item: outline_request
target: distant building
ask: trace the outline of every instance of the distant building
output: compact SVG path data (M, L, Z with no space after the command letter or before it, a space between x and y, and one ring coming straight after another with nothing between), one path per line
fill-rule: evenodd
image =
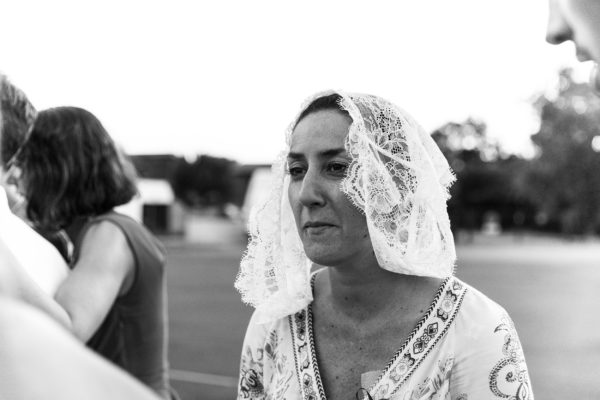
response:
M197 214L202 215L202 211L192 211L176 198L172 184L177 169L185 160L181 157L169 154L159 154L157 155L134 155L130 157L138 173L138 186L139 196L127 205L120 207L121 211L144 223L153 233L162 234L182 233L187 237L202 236L202 240L208 241L205 226L197 229ZM270 166L265 164L247 165L235 164L232 176L232 196L228 214L233 223L239 226L245 225L251 208L267 195L270 188ZM213 221L209 230L211 235L217 237L217 222ZM203 215L203 224L207 225L207 216ZM196 230L201 233L195 234Z
M159 234L165 234L182 233L184 229L184 222L186 211L185 206L176 199L170 183L176 166L182 157L166 154L160 155L135 155L130 157L138 173L138 187L139 195L126 205L122 206L119 210L129 215L133 218L141 222L153 232Z

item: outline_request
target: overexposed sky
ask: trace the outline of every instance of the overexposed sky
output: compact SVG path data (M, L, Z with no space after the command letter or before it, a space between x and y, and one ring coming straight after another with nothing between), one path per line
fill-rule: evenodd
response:
M490 131L508 151L527 152L528 135L537 128L529 103L531 96L553 85L558 67L577 64L571 45L551 46L544 42L548 0L464 0L274 1L254 0L187 1L117 0L89 1L0 0L0 69L23 89L39 109L62 105L85 107L98 116L115 139L130 153L212 154L250 163L270 163L283 145L283 132L305 97L328 88L371 93L385 97L410 112L429 132L448 121L460 122L470 115L487 121Z

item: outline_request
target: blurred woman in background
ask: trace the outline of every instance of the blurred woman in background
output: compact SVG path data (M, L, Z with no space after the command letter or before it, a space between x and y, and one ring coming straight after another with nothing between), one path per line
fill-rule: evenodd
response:
M73 107L60 107L39 112L32 132L15 161L15 165L20 171L20 189L27 202L27 216L40 229L51 231L65 229L74 245L72 270L58 289L53 299L45 296L14 266L13 271L18 277L18 293L22 299L48 313L72 331L74 335L108 360L121 367L166 399L170 396L167 355L167 323L165 273L165 255L163 247L140 223L115 211L115 207L129 202L137 193L133 166L119 151L99 120L88 111Z

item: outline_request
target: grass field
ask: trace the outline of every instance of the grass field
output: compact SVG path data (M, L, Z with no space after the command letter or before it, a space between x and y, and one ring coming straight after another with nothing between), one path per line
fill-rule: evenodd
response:
M459 246L457 276L477 288L507 309L516 324L526 356L536 399L600 399L600 263L600 242L570 242L546 238L504 236L497 238L476 237L472 243ZM235 398L238 360L246 325L252 310L242 305L233 286L244 244L241 240L216 246L186 244L176 240L167 240L169 255L169 281L171 342L170 353L173 381L183 400L211 400Z

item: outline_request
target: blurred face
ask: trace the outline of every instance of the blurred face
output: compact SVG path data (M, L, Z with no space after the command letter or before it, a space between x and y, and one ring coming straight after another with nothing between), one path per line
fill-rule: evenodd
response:
M549 43L558 44L569 40L575 43L578 59L581 61L593 60L596 64L595 72L592 78L592 83L596 90L600 90L600 78L597 72L597 65L600 61L600 0L549 0L549 17L546 38Z
M309 114L298 123L292 134L291 146L287 161L290 178L288 195L298 231L306 254L310 260L321 265L336 266L355 260L359 256L372 253L372 248L367 229L366 218L351 202L341 190L340 186L351 160L344 147L344 143L351 121L347 114L334 110L324 110Z
M24 198L20 191L19 185L20 181L20 177L21 171L16 167L11 167L9 171L0 166L0 186L4 188L8 201L9 208L14 211L24 205Z

